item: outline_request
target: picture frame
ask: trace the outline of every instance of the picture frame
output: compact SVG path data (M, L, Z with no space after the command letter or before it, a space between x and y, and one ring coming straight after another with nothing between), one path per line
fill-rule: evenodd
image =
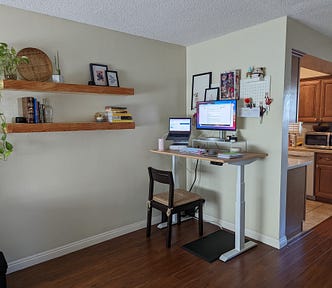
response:
M103 64L100 64L90 63L90 70L91 80L93 81L94 85L101 86L106 86L108 85L106 71L108 70L108 66Z
M220 98L221 100L226 99L237 99L237 101L240 97L239 93L240 91L240 71L241 70L237 69L232 71L227 71L220 74Z
M220 100L219 99L219 87L212 87L214 88L209 88L205 89L205 94L204 101Z
M114 71L108 70L107 69L106 74L108 85L109 86L119 87L120 86L119 84L118 75L117 71Z
M199 101L204 101L205 97L205 89L210 88L211 88L211 84L212 72L205 72L207 73L202 73L193 75L192 78L192 93L191 106L191 110L195 109L196 107L196 103Z

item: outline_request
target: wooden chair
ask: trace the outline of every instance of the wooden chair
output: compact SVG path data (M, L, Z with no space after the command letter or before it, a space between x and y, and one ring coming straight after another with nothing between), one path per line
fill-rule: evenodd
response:
M149 194L147 204L148 208L147 213L147 225L146 236L150 238L151 230L152 207L153 208L160 210L163 214L167 216L167 228L168 228L166 241L166 245L169 249L171 247L172 225L172 218L173 214L177 214L177 224L181 224L180 213L183 211L198 208L198 219L199 235L203 236L203 204L205 200L200 195L181 189L174 189L174 182L172 172L168 171L159 170L149 167L148 169L150 182L149 185ZM154 186L155 182L162 183L168 185L168 191L156 194L154 194Z

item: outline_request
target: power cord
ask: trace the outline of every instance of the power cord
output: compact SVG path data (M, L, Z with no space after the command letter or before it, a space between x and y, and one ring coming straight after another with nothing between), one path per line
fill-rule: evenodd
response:
M189 190L190 193L197 179L197 171L199 159L197 159L196 162L195 168L194 179L191 186Z

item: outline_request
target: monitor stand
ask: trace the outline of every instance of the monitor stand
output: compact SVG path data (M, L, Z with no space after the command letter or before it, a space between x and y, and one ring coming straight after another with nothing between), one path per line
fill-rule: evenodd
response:
M208 141L214 141L225 142L227 141L226 136L226 131L219 131L219 137L206 137L205 139Z

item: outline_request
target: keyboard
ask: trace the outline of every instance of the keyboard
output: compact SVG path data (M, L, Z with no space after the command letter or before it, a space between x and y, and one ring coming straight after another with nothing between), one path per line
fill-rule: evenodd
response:
M184 148L180 149L180 152L184 153L193 154L197 154L199 155L207 153L207 150L202 148L186 147L182 147Z

